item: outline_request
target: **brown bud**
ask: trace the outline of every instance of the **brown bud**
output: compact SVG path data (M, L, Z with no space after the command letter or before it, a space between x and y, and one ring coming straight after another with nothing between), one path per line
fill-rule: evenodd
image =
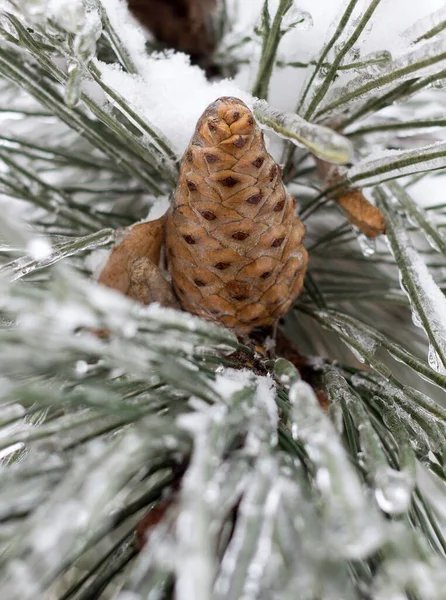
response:
M386 229L385 219L383 213L376 207L369 202L364 196L361 190L352 190L337 196L336 201L350 223L358 228L362 233L371 238L385 233Z
M384 216L381 211L367 200L361 190L352 188L351 189L346 182L344 186L333 192L332 196L350 223L359 229L362 233L371 238L385 233L386 229ZM316 159L316 166L319 177L325 182L328 187L344 183L343 175L339 172L339 167L330 164L320 159Z
M98 278L98 282L116 290L145 304L158 301L162 306L179 307L170 286L158 266L162 244L164 239L165 216L157 220L137 224L126 229L124 233L124 239L114 247L106 265Z

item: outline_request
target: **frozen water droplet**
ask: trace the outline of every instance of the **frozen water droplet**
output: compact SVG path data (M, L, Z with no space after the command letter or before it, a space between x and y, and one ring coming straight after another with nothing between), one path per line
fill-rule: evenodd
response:
M431 84L432 89L439 90L444 89L446 86L446 78L442 78L435 81Z
M79 33L85 22L85 11L83 5L82 0L72 0L69 2L60 2L56 0L56 2L52 2L50 6L49 14L60 27L71 33Z
M47 258L51 255L52 250L51 246L48 241L42 238L35 238L28 243L26 248L27 252L31 258L38 261L43 260Z
M294 365L289 361L283 358L280 358L275 361L274 368L274 374L281 384L288 388L300 379L300 375L298 371Z
M293 439L297 439L298 437L298 426L296 422L293 422L291 428L291 432Z
M300 9L296 6L293 6L290 10L289 9L282 20L282 27L287 31L296 28L302 30L306 30L310 29L313 25L313 20L311 14L306 11Z
M72 61L68 61L67 69L68 73L68 78L65 91L65 101L67 105L71 108L75 106L79 102L81 94L82 72L81 68L78 62L70 60Z
M365 257L369 257L373 255L376 251L376 240L369 238L363 233L359 233L357 236L357 240L360 247L362 253Z
M375 496L379 506L384 512L393 515L401 514L407 511L410 505L414 482L411 476L405 471L399 471L386 467L376 473L375 480Z
M80 360L76 362L75 369L77 375L82 376L86 375L89 369L88 363L84 360Z
M88 20L83 28L76 36L73 45L75 55L81 60L87 62L96 55L96 43L100 36L102 31L102 26L99 14L90 12L88 15Z
M446 369L432 344L429 344L428 355L428 362L430 367L437 372L446 375Z

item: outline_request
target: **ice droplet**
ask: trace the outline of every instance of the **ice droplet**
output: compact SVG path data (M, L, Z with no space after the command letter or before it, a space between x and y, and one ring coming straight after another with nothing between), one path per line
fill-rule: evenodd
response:
M428 363L431 368L439 373L446 375L446 369L441 360L437 352L431 343L429 344L428 355Z
M68 78L66 86L65 95L65 101L68 107L72 108L79 102L81 94L81 90L82 74L80 64L76 61L69 61L68 66Z
M385 512L391 515L396 515L401 514L407 511L410 505L414 482L409 473L405 471L398 471L389 467L384 467L375 474L375 497L380 508Z
M52 250L51 246L48 241L42 238L35 238L28 243L26 248L27 252L31 258L38 261L43 260L47 258L51 255Z
M67 31L74 34L80 31L85 22L85 12L82 0L72 0L69 2L62 2L59 0L50 0L48 16L52 17L58 25Z
M274 368L274 374L278 380L283 386L288 388L301 378L299 373L295 366L289 361L283 358L280 358L275 361Z
M313 20L311 14L306 11L302 10L294 5L289 9L285 15L282 20L282 28L286 31L296 28L305 31L309 29L313 26Z
M100 18L98 13L91 12L87 14L87 20L83 28L76 36L73 45L75 55L81 60L87 62L96 55L96 43L102 32L102 27Z
M362 253L365 257L369 257L373 255L376 251L376 240L372 238L367 237L364 233L358 233L357 238L358 243Z

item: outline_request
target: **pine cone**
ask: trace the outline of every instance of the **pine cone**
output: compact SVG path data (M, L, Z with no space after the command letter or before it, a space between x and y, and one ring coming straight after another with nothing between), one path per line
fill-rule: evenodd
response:
M198 122L195 133L183 157L178 184L168 216L167 225L167 254L175 290L185 310L211 320L215 320L241 333L246 333L256 326L270 325L286 312L302 288L307 261L307 253L302 244L305 227L295 215L295 200L287 192L281 181L281 169L266 151L263 136L247 106L238 98L220 98L207 108Z
M168 46L191 54L193 58L198 59L210 56L215 49L215 38L212 25L212 14L216 6L216 0L127 0L130 9L133 13L147 28L151 30L157 39Z

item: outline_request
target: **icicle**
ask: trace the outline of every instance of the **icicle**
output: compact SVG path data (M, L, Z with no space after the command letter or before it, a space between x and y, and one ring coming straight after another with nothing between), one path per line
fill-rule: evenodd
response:
M323 368L323 377L329 403L329 411L328 413L335 427L338 434L342 435L344 431L344 422L342 404L343 395L341 390L339 390L336 384L337 382L337 373L334 367L328 366Z
M87 19L83 28L75 37L73 44L74 55L80 60L87 62L93 58L96 54L96 44L102 32L101 20L99 15L95 10L86 14Z
M293 465L279 465L277 460L265 456L258 459L251 469L251 479L240 504L235 531L223 559L215 585L215 600L253 600L263 597L275 597L275 592L288 599L289 591L293 590L293 596L310 600L323 586L321 579L331 549L312 544L310 532L313 536L320 526L313 502L303 493L299 484L302 474L300 468ZM299 506L299 517L295 515L295 506ZM345 571L338 564L337 573Z
M347 558L364 558L374 551L384 539L383 523L379 514L370 503L364 493L358 478L343 448L342 443L329 419L323 412L313 391L309 385L301 381L293 385L289 394L294 422L293 433L302 442L316 470L315 483L322 497L327 518L332 528L331 541L339 554Z
M194 450L189 468L183 480L179 503L180 512L177 524L177 555L176 574L177 578L176 593L179 600L193 598L205 600L209 598L216 567L212 558L217 536L225 514L221 503L227 493L219 487L228 481L229 472L220 466L223 460L227 445L234 436L236 431L245 436L244 450L249 454L254 455L263 448L271 448L271 437L277 428L277 412L271 386L272 382L262 377L257 378L250 373L227 369L217 377L216 391L225 398L225 403L203 408L203 412L181 416L179 423L194 434ZM240 488L240 482L229 490L233 502L237 500L233 491L241 493L247 481L248 465L240 463L239 475L244 474L240 481L246 480ZM268 482L264 490L268 493L271 487L271 478L274 471L274 461L269 459L264 471ZM255 485L250 481L249 491L245 492L248 496ZM269 397L275 404L271 410ZM236 482L231 477L232 485Z
M330 163L341 164L351 162L353 155L353 148L349 140L336 132L324 126L312 124L295 114L289 113L273 108L264 100L257 100L254 104L254 114L261 125L266 129L273 131L279 136L292 142L299 147L306 147L318 157Z
M82 73L82 69L80 65L77 61L73 60L69 60L67 65L68 77L66 85L65 94L65 101L68 107L72 108L77 105L80 99L81 95Z

